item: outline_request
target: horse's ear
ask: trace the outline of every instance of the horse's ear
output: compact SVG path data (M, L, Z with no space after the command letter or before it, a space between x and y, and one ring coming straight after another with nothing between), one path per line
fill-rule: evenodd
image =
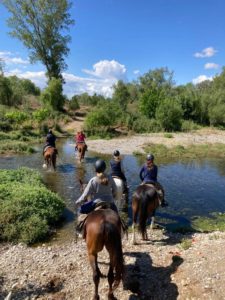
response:
M80 185L83 186L83 181L80 179L79 178Z

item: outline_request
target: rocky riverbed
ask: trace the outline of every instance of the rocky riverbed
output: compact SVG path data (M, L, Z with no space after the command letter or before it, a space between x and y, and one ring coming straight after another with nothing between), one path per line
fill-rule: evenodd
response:
M216 299L225 299L225 254L224 250L225 242L225 233L217 232L205 234L197 233L190 235L174 234L155 229L149 236L149 241L141 241L139 236L138 245L132 245L130 234L128 240L123 237L123 246L125 269L125 276L115 293L117 300L138 299ZM92 280L92 271L87 259L85 240L79 239L77 243L75 241L61 245L42 245L34 248L21 245L13 245L5 244L0 246L0 299L15 299L64 300L92 299L94 288ZM99 267L106 276L108 269L108 253L104 249L99 256ZM99 291L100 299L107 299L108 282L106 278L101 278Z

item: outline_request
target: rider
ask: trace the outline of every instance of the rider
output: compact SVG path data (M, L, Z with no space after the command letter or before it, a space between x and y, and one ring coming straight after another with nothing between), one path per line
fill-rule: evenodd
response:
M80 197L75 203L78 206L82 205L81 206L80 211L81 214L87 214L93 210L99 203L104 201L104 202L108 203L110 208L117 212L118 212L117 208L114 202L114 198L116 193L116 186L111 176L110 176L105 173L106 165L105 161L104 161L100 159L96 161L95 166L96 176L90 179L90 180L83 193ZM89 196L93 198L88 202L84 203L85 201Z
M85 142L86 137L84 133L82 132L84 131L81 131L77 132L77 133L75 137L76 147L75 145L75 150L77 150L78 143L84 143L86 146L86 152L87 150L87 146Z
M122 162L122 158L121 158L119 150L115 150L113 153L113 158L110 162L111 172L111 176L113 177L117 177L123 180L124 188L124 192L127 192L128 190L127 184L127 180L124 173L124 170Z
M152 154L148 154L146 158L146 162L142 167L139 174L141 180L143 184L147 184L149 183L155 185L157 182L158 167L154 163L154 155ZM168 206L168 204L165 200L164 197L161 204L162 207Z
M51 129L50 128L46 137L46 144L44 146L43 151L43 155L47 147L52 147L56 148L55 141L56 141L56 137L53 133Z

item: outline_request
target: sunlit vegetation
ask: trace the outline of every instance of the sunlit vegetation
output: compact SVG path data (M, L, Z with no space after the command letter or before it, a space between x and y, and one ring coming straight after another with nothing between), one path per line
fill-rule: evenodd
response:
M27 168L21 168L17 170L0 170L0 240L14 242L22 242L27 244L31 244L45 239L50 233L50 229L59 219L62 214L64 207L64 202L59 196L47 189L44 185L38 172Z

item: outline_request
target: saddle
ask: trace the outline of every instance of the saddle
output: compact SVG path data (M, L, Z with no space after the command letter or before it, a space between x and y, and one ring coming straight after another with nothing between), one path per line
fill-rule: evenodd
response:
M77 233L82 235L83 239L84 237L84 231L83 231L88 214L80 214L78 217L77 221L76 230ZM111 204L108 202L102 200L98 200L100 201L96 202L95 209L92 211L103 209L109 209L111 208ZM127 233L128 227L122 219L120 217L120 220L123 232Z

